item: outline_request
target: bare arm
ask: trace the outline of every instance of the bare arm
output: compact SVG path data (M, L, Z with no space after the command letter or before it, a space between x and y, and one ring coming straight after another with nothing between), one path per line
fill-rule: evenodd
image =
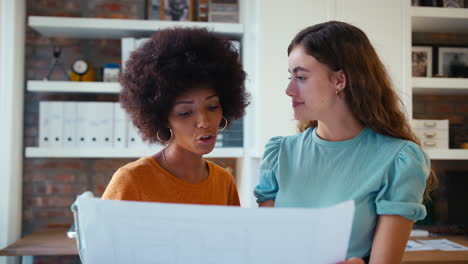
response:
M370 260L370 264L394 264L401 263L402 258L411 230L413 226L413 222L410 220L401 216L395 215L380 215L378 221L371 252Z
M258 203L259 207L274 207L275 203L275 200L266 200L268 201L260 202Z

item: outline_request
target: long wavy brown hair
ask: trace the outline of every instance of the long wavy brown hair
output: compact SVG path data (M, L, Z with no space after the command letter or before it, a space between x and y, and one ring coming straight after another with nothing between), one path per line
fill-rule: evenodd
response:
M301 45L307 53L326 65L333 71L343 70L346 77L346 89L343 90L346 102L354 116L364 125L381 134L414 142L419 145L421 144L413 132L403 110L404 105L393 88L391 81L384 66L364 32L358 28L343 22L331 21L305 28L295 36L288 48L288 56L294 47ZM429 199L430 192L436 188L438 182L435 172L431 170L425 189L424 198ZM317 126L317 121L299 121L298 128L300 133L309 128Z

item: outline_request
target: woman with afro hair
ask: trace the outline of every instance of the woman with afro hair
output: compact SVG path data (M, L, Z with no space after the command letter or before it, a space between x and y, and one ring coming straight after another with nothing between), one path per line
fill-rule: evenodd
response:
M248 103L248 97L244 84L246 76L239 61L239 54L229 41L203 28L173 28L158 31L130 56L120 77L121 86L120 101L144 140L150 143L160 143L166 146L161 151L151 156L141 158L118 169L113 176L103 195L104 199L195 204L229 205L240 206L239 199L233 176L224 169L202 157L213 150L218 132L228 126L230 121L241 117Z

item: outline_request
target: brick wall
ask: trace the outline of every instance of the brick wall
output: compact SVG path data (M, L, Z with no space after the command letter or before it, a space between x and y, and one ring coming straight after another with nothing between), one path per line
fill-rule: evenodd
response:
M449 144L450 148L461 148L462 143L468 142L468 95L413 95L413 118L418 119L449 119Z
M23 171L23 235L50 227L69 227L73 221L70 206L78 194L90 189L97 196L101 196L111 177L118 168L135 159L93 159L63 158L25 158ZM105 63L114 62L120 63L120 40L84 40L44 37L28 27L26 34L26 80L41 80L46 76L49 66L52 61L52 49L55 44L62 48L61 60L67 71L74 59L82 57L91 61L92 65L99 70ZM98 17L145 19L145 0L27 0L27 15L50 16ZM33 93L26 91L25 95L24 124L24 140L25 146L38 146L38 118L39 100L79 101L118 101L118 95ZM35 263L79 263L78 257L67 256L57 257L35 257ZM235 159L211 159L215 162L232 170L235 176ZM52 75L51 80L66 80L63 74L58 67Z
M446 234L466 234L467 226L455 224L451 224L449 218L449 208L454 208L451 210L463 210L466 206L466 199L462 200L448 201L449 193L448 184L450 177L453 177L453 172L460 172L468 177L468 163L464 160L432 160L431 164L439 179L439 185L432 195L432 201L425 202L428 211L428 215L425 220L415 223L428 230L433 233ZM468 141L468 95L413 95L413 118L418 119L449 119L449 148L460 148L461 144Z

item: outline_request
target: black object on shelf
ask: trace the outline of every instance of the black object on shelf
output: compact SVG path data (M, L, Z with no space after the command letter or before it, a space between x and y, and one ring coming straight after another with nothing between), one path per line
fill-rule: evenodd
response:
M60 57L62 52L62 48L58 46L54 46L53 49L53 60L50 66L47 74L45 78L44 76L44 80L50 80L50 78L52 74L57 66L61 69L67 81L68 79L69 81L69 77L66 70L64 65L60 62Z

